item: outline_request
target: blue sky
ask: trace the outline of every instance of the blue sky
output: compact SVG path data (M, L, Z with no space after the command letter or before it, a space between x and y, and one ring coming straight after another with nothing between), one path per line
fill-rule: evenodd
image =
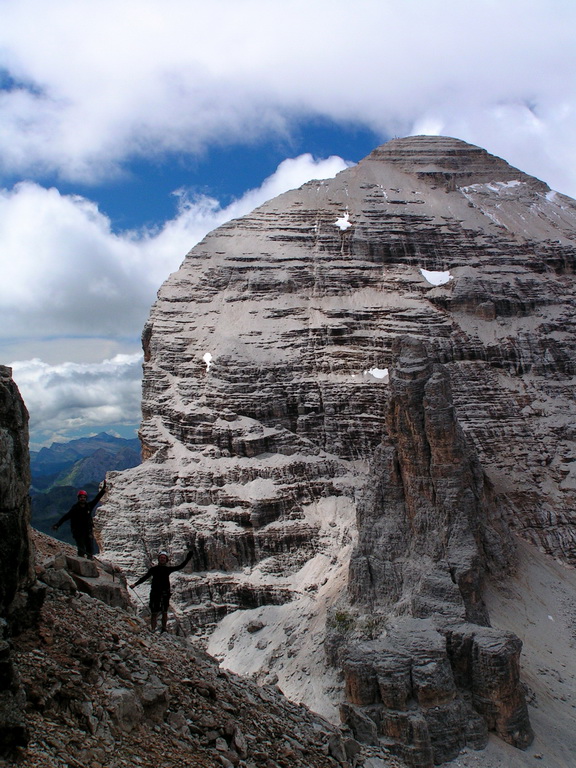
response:
M228 146L209 147L198 156L179 153L169 153L159 158L140 158L127 164L124 176L97 185L63 182L52 176L39 179L44 186L56 185L62 194L76 194L97 200L99 209L109 217L114 231L156 226L177 215L178 201L175 190L186 189L189 194L207 195L216 199L224 206L241 197L246 190L257 188L263 180L272 175L283 160L308 153L319 159L335 155L356 163L389 137L353 123L339 124L326 119L300 121L291 137L281 138L277 137L254 144L235 143Z
M191 247L216 226L311 178L329 177L363 157L387 138L421 133L451 135L481 146L564 193L576 196L576 4L571 0L359 0L353 4L335 0L129 0L0 0L0 363L11 365L30 412L33 445L139 421L140 333L158 289Z

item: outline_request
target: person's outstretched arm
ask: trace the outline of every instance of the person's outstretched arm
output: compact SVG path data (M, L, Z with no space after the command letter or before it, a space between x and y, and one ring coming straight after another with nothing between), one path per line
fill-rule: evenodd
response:
M145 575L138 580L138 581L131 585L129 586L133 589L151 577L152 573L152 568L150 568Z
M106 491L106 481L104 480L101 488L97 494L94 498L89 504L90 510L94 509L94 508L99 502L102 497Z
M66 513L52 526L52 530L56 530L65 522L70 519L72 510L71 509Z

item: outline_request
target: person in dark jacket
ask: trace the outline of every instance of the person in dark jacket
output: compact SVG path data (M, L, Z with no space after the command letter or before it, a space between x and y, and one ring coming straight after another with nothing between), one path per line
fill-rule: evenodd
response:
M104 481L98 493L93 500L88 501L86 490L80 490L77 495L77 502L72 506L68 512L64 515L52 526L53 530L57 530L65 522L69 520L72 534L77 546L77 552L79 557L93 558L94 548L93 530L94 526L93 519L93 511L106 491L106 481Z
M170 582L170 574L183 569L191 559L193 554L190 550L183 562L176 566L168 566L169 557L167 552L163 551L158 554L158 564L149 568L146 574L136 582L129 586L133 589L151 577L151 586L149 602L151 617L151 630L156 631L158 613L162 614L161 632L165 632L167 627L168 610L171 593Z

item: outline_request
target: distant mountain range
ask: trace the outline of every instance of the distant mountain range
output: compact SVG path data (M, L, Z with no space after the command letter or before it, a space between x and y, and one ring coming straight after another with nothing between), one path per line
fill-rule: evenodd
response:
M141 463L140 441L136 438L132 439L117 438L104 432L92 437L76 439L65 443L54 443L48 448L30 452L32 482L30 491L32 507L32 525L37 529L72 544L69 526L64 526L55 533L50 528L75 502L79 488L86 490L90 499L97 493L99 484L105 479L106 472L128 469Z

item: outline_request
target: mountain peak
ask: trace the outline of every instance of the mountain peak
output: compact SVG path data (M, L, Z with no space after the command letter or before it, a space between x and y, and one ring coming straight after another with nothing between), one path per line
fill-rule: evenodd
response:
M512 166L503 159L489 153L485 149L456 138L440 136L419 135L394 139L373 150L362 162L384 162L406 173L417 174L420 179L439 181L446 185L459 186L476 183L517 180L529 181L549 190L547 185Z

